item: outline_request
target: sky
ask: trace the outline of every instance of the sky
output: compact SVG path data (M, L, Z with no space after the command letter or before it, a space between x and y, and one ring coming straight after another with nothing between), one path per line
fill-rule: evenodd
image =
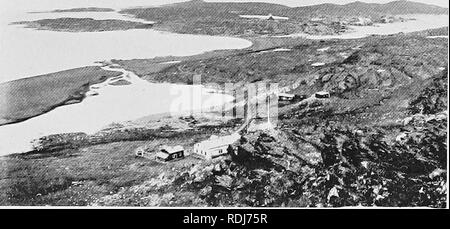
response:
M134 6L145 6L158 5L177 2L181 2L186 0L0 0L0 7L4 10L20 7L18 8L34 9L38 10L43 9L56 9L60 7L75 7L86 6L109 7L119 9ZM268 2L281 4L291 6L301 6L328 3L343 4L356 1L357 0L205 0L209 2L221 2L225 1L230 2ZM415 1L432 4L448 8L449 4L448 0L417 0ZM377 3L385 3L393 0L360 0L364 2Z

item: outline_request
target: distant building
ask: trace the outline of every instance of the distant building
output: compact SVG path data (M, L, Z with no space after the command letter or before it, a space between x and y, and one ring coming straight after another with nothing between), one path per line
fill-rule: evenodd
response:
M290 101L294 100L295 96L295 94L281 93L279 93L278 96L278 100L281 101Z
M352 25L361 26L365 26L372 25L373 23L371 19L363 17L355 17L350 20L350 24Z
M181 146L170 147L168 146L163 146L160 151L156 154L156 158L163 161L170 161L179 158L184 158L184 148Z
M329 98L331 97L329 92L323 91L319 91L321 92L316 92L315 95L316 98L320 98L321 99L325 98Z
M204 157L207 159L211 159L225 155L228 153L228 147L238 140L240 137L240 135L236 133L231 135L225 136L221 136L221 137L213 135L209 139L195 144L194 147L194 153L195 153Z
M147 148L145 147L140 147L135 150L135 155L138 157L148 157L147 150Z
M381 23L391 23L395 22L395 18L391 16L384 16L380 19Z

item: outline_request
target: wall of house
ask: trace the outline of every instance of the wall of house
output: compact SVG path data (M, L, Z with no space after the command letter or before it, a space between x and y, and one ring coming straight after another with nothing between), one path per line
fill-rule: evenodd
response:
M200 146L194 146L194 153L201 155L209 159L226 154L227 152L228 145L226 145L224 146L212 149L204 149Z

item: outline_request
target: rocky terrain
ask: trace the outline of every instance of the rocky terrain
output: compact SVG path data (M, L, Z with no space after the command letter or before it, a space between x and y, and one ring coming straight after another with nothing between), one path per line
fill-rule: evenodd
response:
M435 40L414 36L389 36L350 41L339 41L303 47L302 51L306 56L318 48L329 46L330 63L317 69L306 67L295 76L307 73L313 75L306 82L307 88L293 90L299 92L325 89L332 92L333 97L328 100L303 101L280 109L279 127L271 131L258 131L247 133L229 151L230 155L227 159L214 161L206 165L194 165L183 173L176 175L161 175L141 184L102 198L94 204L101 205L122 205L126 199L128 204L143 206L253 206L320 207L365 206L385 206L396 207L415 206L441 208L446 206L447 185L447 164L448 74L447 65L447 39ZM203 60L201 69L216 78L210 80L252 81L251 76L238 73L249 68L240 67L231 57L225 58L236 71L230 76L242 76L238 79L221 75L230 71L217 71L219 59L209 60L215 63L210 65ZM254 70L260 66L255 63L267 59L271 56L284 57L285 62L278 61L282 69L291 56L274 52L265 54L265 58L252 58L253 62L248 63ZM337 58L332 54L350 50L346 57ZM183 63L183 73L189 72L189 63ZM176 67L161 74L174 75Z
M148 117L124 123L114 123L95 134L73 133L52 135L37 139L31 152L0 157L0 205L160 206L338 207L363 206L445 208L447 203L448 115L448 27L406 34L399 34L343 40L307 40L303 38L257 36L304 32L315 34L334 34L343 28L326 17L322 22L310 22L313 17L321 18L325 13L331 17L370 17L375 21L388 14L405 13L448 13L448 9L404 1L382 4L353 3L341 6L330 4L296 8L264 3L210 3L197 0L154 8L127 9L121 12L156 22L155 29L185 33L221 35L237 35L252 40L253 46L245 49L217 51L186 57L159 57L151 59L115 60L111 62L151 82L192 83L193 76L200 75L203 85L219 87L225 83L234 83L233 93L245 92L254 83L278 83L280 88L301 98L290 102L279 103L276 126L270 129L257 128L256 120L240 131L241 138L229 147L227 156L208 161L192 154L194 144L213 135L225 135L235 132L245 121L241 118L225 117L218 112L207 113L207 117L191 115L178 117ZM29 118L58 104L81 101L88 87L117 73L106 74L98 67L88 67L0 84L0 96L14 102L18 108L13 110L0 102L0 123L16 122L11 117ZM115 28L135 28L142 25L107 20L73 19L73 23L61 23L63 18L32 23L37 28L68 31L67 25L75 25L72 31L97 31ZM164 162L136 156L136 151L143 148L153 155L163 145L182 145L186 150L186 159ZM287 16L288 20L258 20L239 18L243 14ZM51 98L42 98L45 91L27 90L30 85L41 82L54 91ZM33 101L40 110L29 110L23 101ZM320 91L328 92L331 98L317 98L313 95ZM15 96L16 91L28 91L26 97Z
M324 90L330 92L332 98L300 100L280 106L277 127L271 130L243 130L241 139L230 147L228 156L210 161L201 160L191 155L180 161L163 163L135 156L135 150L143 147L155 149L161 144L182 145L190 149L194 143L213 134L225 134L237 129L243 121L238 119L216 123L191 117L176 120L159 121L128 127L118 124L92 136L78 134L53 136L40 139L35 152L1 158L0 204L5 205L88 205L127 206L275 206L300 207L385 206L394 207L414 206L438 208L445 208L448 182L447 178L448 67L448 38L426 38L431 33L445 34L448 28L418 33L371 37L351 40L308 41L302 39L274 38L244 50L215 52L188 58L184 57L165 68L155 68L154 64L168 59L113 61L152 82L188 82L194 74L201 74L203 83L238 82L237 90L245 89L244 84L255 82L276 82L296 94L308 97L318 91Z

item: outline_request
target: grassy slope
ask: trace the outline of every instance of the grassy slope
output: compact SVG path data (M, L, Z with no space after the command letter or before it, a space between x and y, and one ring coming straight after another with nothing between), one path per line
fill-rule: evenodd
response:
M74 69L12 81L0 84L0 125L10 123L21 121L44 113L69 102L79 102L84 98L84 94L90 85L105 81L107 79L121 74L117 72L104 71L99 67L92 67L85 67Z
M0 158L0 205L78 205L85 205L92 204L100 198L157 177L163 174L174 177L194 165L201 163L199 159L189 156L185 159L169 163L161 163L146 159L135 157L135 149L143 146L156 152L162 145L182 145L187 149L193 147L193 143L210 136L211 132L217 132L219 128L215 127L199 127L199 129L180 132L168 133L168 137L149 138L144 141L122 141L91 146L76 147L52 152L43 151L36 153L12 155ZM131 201L124 199L124 205L132 205ZM128 131L119 131L118 135L124 134ZM230 127L219 127L222 131Z

